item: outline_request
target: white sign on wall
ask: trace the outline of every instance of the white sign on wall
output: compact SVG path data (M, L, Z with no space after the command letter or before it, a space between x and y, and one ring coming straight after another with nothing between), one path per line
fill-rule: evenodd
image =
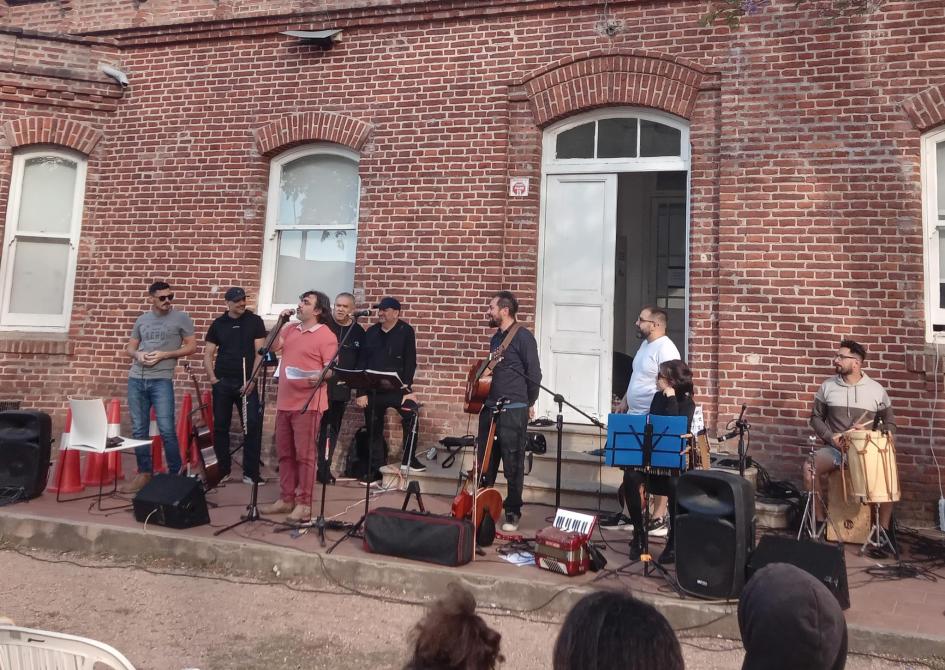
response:
M529 195L529 177L510 177L510 184L509 195L513 197L525 197Z

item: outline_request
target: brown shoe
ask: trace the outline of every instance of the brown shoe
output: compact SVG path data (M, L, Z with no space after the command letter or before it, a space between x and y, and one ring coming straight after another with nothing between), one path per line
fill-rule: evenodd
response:
M291 523L307 523L311 521L311 506L298 504L287 517L287 521Z
M259 512L263 514L279 514L288 513L294 510L294 502L283 501L281 499L271 503L259 505Z
M121 488L120 492L124 494L134 494L138 492L151 481L152 474L148 473L138 473L134 479L126 486Z

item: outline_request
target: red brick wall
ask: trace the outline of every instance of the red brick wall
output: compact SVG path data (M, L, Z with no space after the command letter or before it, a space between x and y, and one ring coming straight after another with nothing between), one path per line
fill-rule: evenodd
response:
M615 36L602 31L603 4L580 6L530 0L485 3L393 1L349 10L341 1L316 14L249 17L250 2L50 2L7 8L3 22L37 30L98 31L96 39L67 54L49 44L51 64L92 80L44 79L46 87L94 87L74 97L11 93L11 86L36 91L33 71L0 67L0 122L39 115L70 118L104 134L92 152L72 331L58 353L22 353L0 340L0 397L27 397L40 408L59 409L69 394L122 395L127 362L120 350L152 279L167 278L202 333L221 306L221 290L234 283L258 290L269 158L281 145L257 143L256 131L305 113L335 113L366 132L326 137L316 122L309 138L361 142L362 191L356 284L369 301L389 292L399 296L420 340L418 387L425 404L424 443L467 428L459 407L466 366L485 346L484 304L491 291L508 286L522 296L524 320L534 323L539 227L541 127L557 118L610 104L645 104L687 117L692 129L690 357L713 425L723 424L746 401L754 428L751 450L777 476L796 476L806 439L810 398L829 370L829 356L843 335L861 340L871 352L867 370L887 386L900 418L899 457L907 516L927 523L939 489L928 446L930 422L942 431L941 403L931 402L936 378L925 346L919 153L921 132L945 118L939 87L945 82L945 26L937 0L892 2L876 17L828 23L785 0L749 19L738 34L698 26L703 2L608 2ZM298 44L279 30L344 27L344 40L328 53ZM96 71L105 56L129 74L131 84L124 94ZM507 198L509 176L530 176L534 189L529 199ZM5 206L10 164L9 150L0 150L0 206ZM549 112L533 83L543 78L559 91ZM599 76L574 65L581 62L637 76ZM267 5L274 12L303 11L302 1Z

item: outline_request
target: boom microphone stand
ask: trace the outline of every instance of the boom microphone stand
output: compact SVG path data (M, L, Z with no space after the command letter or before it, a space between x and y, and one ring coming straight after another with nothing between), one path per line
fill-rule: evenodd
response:
M280 314L263 347L259 349L260 358L248 379L260 379L258 386L260 423L263 422L265 410L266 386L268 374L265 369L275 361L275 355L271 350L277 336L289 317ZM258 489L259 485L258 478L255 478L251 486L251 499L246 514L240 516L240 520L214 532L213 536L217 536L245 523L261 521L275 525L281 525L280 523L261 517L258 507ZM244 422L248 422L248 417L244 417Z
M739 473L743 478L745 474L747 456L746 451L745 437L746 433L750 431L750 425L744 418L747 409L747 405L743 403L738 417L735 421L735 428L727 434L717 438L719 443L724 442L736 436L738 437L738 451Z

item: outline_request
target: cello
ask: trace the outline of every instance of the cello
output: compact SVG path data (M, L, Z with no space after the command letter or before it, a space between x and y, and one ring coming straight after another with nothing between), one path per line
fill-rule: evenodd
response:
M481 546L490 546L495 538L495 529L503 508L503 499L498 490L491 486L478 488L477 484L481 475L478 458L474 458L473 464L469 471L460 491L454 498L451 508L451 515L457 519L473 518L475 536L477 544ZM487 469L490 463L496 430L497 417L506 403L506 399L500 399L493 411L482 462ZM470 492L470 486L474 492Z

